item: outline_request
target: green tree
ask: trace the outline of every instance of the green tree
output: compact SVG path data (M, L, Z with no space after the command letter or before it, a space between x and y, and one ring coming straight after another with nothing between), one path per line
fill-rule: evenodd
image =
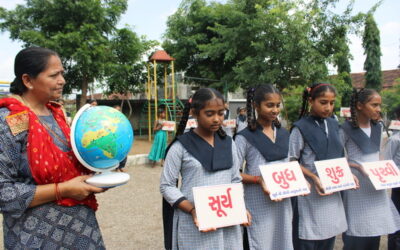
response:
M16 40L21 40L25 46L41 46L53 49L58 52L63 62L66 72L65 76L67 81L66 93L73 89L82 90L81 105L85 103L89 84L96 80L101 81L104 77L104 72L106 63L110 62L110 39L115 31L115 27L120 18L121 14L125 12L127 8L127 0L55 0L51 1L45 0L26 0L26 5L18 5L14 10L8 11L2 9L0 12L0 29L3 31L9 30L11 39Z
M391 88L385 89L380 92L380 93L382 97L383 105L383 112L387 113L389 119L395 119L394 111L395 109L396 108L400 106L400 79L397 79L395 85Z
M337 95L335 101L335 111L337 111L342 107L348 107L350 106L350 102L352 91L352 86L348 84L347 79L349 75L346 71L335 76L330 77L327 81L328 82L332 84L335 88L337 92Z
M366 88L373 88L379 90L381 89L381 79L382 75L381 68L381 63L380 59L381 55L380 42L380 33L372 14L370 13L366 15L365 22L365 26L363 36L363 40L362 44L365 50L364 54L366 55L366 59L364 63L364 70L366 70L365 78L366 80Z
M293 123L298 120L300 111L300 108L302 104L303 99L302 98L303 92L306 86L299 85L297 86L293 85L287 87L282 90L283 104L284 104L281 112L282 116L282 118L286 120L288 125L287 128L290 128Z
M102 86L105 90L105 94L117 93L121 95L122 99L122 106L125 99L128 99L128 93L138 93L143 91L144 84L147 80L147 72L146 63L140 59L153 47L158 44L154 41L147 41L144 37L140 37L128 27L116 31L110 42L110 61L105 66L105 77ZM129 101L127 102L129 109L128 117L130 117L133 111Z
M351 87L352 85L352 81L350 76L351 70L350 61L349 63L350 55L347 38L346 39L347 33L347 29L343 26L338 28L337 33L337 44L338 48L337 51L334 56L334 63L337 67L338 74L342 75L344 81Z
M105 66L105 83L106 93L117 93L121 94L134 93L138 93L142 91L142 85L137 83L143 83L147 81L146 64L142 61L142 57L152 48L157 44L155 41L148 41L143 37L138 37L136 33L129 28L123 28L116 31L110 42L110 47L111 51L110 56L110 61Z
M169 18L163 46L171 55L177 58L177 69L186 71L188 75L193 76L220 80L220 86L228 82L230 91L238 86L246 88L257 83L276 83L280 89L293 84L301 85L305 83L310 83L326 77L328 73L326 65L332 62L334 54L338 52L337 37L337 27L351 24L353 18L349 16L352 8L350 4L343 15L337 15L327 11L329 6L333 6L336 1L332 0L297 1L259 0L232 0L224 4L212 3L208 4L203 0L185 0L176 13Z
M226 84L223 78L232 68L232 63L224 62L224 57L216 55L210 56L204 52L206 46L210 44L217 35L211 28L227 19L229 15L225 12L226 6L218 3L212 3L207 5L205 0L184 0L181 4L176 13L169 17L167 23L167 30L164 36L163 48L176 59L176 70L185 71L187 76L192 77L190 81L197 81L194 79L198 79L198 85L205 84L223 91ZM235 86L229 85L231 90L235 89ZM211 81L204 81L200 79L208 79Z

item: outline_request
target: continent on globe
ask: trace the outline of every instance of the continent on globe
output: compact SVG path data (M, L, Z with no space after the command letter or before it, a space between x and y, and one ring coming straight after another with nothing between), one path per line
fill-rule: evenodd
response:
M100 172L109 171L118 167L120 162L126 158L132 146L134 138L133 129L127 117L120 112L110 107L104 106L94 106L86 105L77 112L74 118L71 129L71 141L72 147L79 161L86 167L96 172Z
M104 155L109 158L114 158L117 152L116 153L117 150L116 139L114 135L105 129L100 129L96 131L89 131L85 133L84 134L81 142L83 147L87 149L96 148L97 148L101 149Z

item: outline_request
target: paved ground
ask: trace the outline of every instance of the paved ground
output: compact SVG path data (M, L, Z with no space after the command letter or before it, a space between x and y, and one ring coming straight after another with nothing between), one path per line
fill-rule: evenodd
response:
M159 179L162 168L158 167L152 168L146 165L128 167L125 171L131 175L131 179L129 183L123 186L111 189L104 193L97 196L100 205L97 215L107 249L112 250L119 250L123 249L132 250L153 250L163 249L163 233L161 217L161 196L159 192ZM147 140L141 139L136 139L130 154L141 154L146 153L150 150L151 144ZM342 248L341 240L338 239L334 250L338 250ZM381 250L386 249L386 237L382 239ZM2 228L0 225L0 249L3 245L2 232Z

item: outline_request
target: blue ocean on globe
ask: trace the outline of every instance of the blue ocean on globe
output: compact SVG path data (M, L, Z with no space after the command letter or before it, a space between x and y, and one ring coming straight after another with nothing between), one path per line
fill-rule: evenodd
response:
M92 106L84 110L79 116L74 119L75 124L72 129L71 134L74 138L71 140L76 151L77 150L83 164L87 167L89 166L97 171L103 171L115 168L128 154L132 146L134 139L133 129L129 121L124 114L113 108L106 106Z

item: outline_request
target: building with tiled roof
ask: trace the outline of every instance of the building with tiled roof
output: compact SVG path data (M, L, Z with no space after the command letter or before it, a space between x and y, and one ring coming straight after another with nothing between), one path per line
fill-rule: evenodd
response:
M399 84L399 82L396 82L396 79L400 79L400 69L394 69L392 70L386 70L382 71L382 87L383 89L392 87L396 84ZM362 73L352 73L350 74L352 81L352 83L353 87L357 88L361 88L365 86L365 77L364 79L365 72L360 72Z

